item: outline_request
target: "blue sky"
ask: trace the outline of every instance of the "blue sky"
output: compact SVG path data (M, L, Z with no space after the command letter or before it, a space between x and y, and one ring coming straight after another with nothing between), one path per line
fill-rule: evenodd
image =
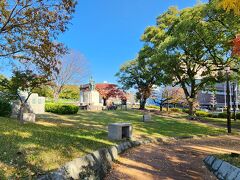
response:
M142 46L140 38L146 27L155 24L156 17L167 10L171 6L178 6L180 9L193 6L198 2L195 0L78 0L77 9L69 29L60 39L63 42L71 49L82 53L89 63L90 73L96 82L101 82L106 81L116 83L115 73L119 70L120 66L126 61L134 58Z

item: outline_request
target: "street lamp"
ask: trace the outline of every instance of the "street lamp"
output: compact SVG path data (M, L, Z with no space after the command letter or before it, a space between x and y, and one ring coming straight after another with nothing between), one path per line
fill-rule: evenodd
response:
M226 93L227 109L227 125L228 133L231 133L231 116L230 101L230 84L229 77L231 70L229 66L228 66L225 68L226 72Z

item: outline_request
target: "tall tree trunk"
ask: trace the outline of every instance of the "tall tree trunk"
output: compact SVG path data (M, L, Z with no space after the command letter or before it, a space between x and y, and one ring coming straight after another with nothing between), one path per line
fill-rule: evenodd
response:
M54 102L57 102L59 98L59 94L56 90L56 92L54 92Z
M164 106L160 105L160 111L163 111L163 107Z
M21 103L19 111L18 118L19 121L22 125L24 123L23 116L25 105L24 103Z
M107 99L103 98L103 106L107 106Z
M140 108L138 109L143 110L145 109L146 99L147 98L143 98L141 99L140 100Z
M189 109L189 114L190 116L194 116L195 115L197 102L196 98L188 98L187 101L188 101Z

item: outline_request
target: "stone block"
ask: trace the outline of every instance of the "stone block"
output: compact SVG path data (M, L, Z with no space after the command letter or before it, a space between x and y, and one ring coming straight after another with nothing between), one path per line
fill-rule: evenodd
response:
M229 180L238 179L236 178L239 174L240 176L240 170L237 168L235 166L233 171L230 172L232 173L228 173L226 177L226 180ZM240 177L239 178L240 180Z
M132 138L132 127L131 123L112 123L108 125L108 138L112 140L121 140L125 138L130 139Z
M219 159L217 159L213 162L212 167L212 169L215 171L217 171L220 167L222 165L223 161Z
M151 114L144 114L143 117L143 122L151 122L152 120Z
M232 171L234 170L230 164L226 162L223 161L221 165L216 174L216 176L220 179L225 179L226 175Z
M116 160L118 157L118 149L114 146L113 146L108 149L110 154L112 158L112 160Z
M124 149L125 150L127 150L129 147L127 142L125 142L123 143Z
M240 169L239 172L236 176L234 180L240 180Z
M138 141L132 141L133 146L138 146L142 144Z
M89 166L89 160L84 156L85 157L75 159L72 161L67 163L64 167L64 168L68 175L68 178L77 179L81 178L79 176L79 175L83 170L83 168Z
M132 145L129 141L127 142L128 148L130 148L132 147Z
M205 158L204 161L208 166L211 166L215 160L216 158L213 156L208 156L208 158Z
M35 122L36 116L34 113L23 113L23 120L27 122Z

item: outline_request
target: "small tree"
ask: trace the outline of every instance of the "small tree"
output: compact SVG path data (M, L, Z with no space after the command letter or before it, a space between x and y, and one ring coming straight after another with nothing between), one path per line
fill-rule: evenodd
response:
M52 80L51 87L53 91L54 99L56 102L59 98L59 96L63 89L65 85L69 84L69 83L73 84L76 83L80 83L83 79L87 73L86 61L82 55L78 53L74 52L71 52L69 55L62 59L60 64L58 66L58 71L53 72L52 75Z
M167 111L168 109L168 104L171 104L175 106L176 104L180 104L183 105L187 103L184 96L184 92L183 92L182 88L178 87L164 87L166 88L161 88L155 89L152 93L151 98L154 102L156 104L160 107L160 111L162 111L163 105L164 107L167 103Z
M156 59L151 58L151 57L153 53L153 49L152 48L148 46L144 46L139 53L138 57L137 58L126 63L122 66L120 70L116 75L119 79L118 82L122 84L123 85L123 89L128 89L133 88L137 90L137 99L140 100L140 109L145 109L145 105L147 100L150 96L152 91L153 86L155 85L163 82L163 79L167 80L168 78L163 76L161 69L157 64Z
M103 100L103 105L106 106L107 104L107 100L111 97L118 97L122 99L120 100L124 100L124 95L122 91L116 86L118 85L112 84L96 84L96 89L99 93L101 96Z
M22 122L23 124L23 115L25 108L26 110L28 100L32 93L35 88L39 87L39 86L48 82L48 77L44 75L38 75L34 73L34 72L30 70L25 70L27 71L14 71L13 74L12 78L10 80L6 78L1 81L0 84L1 88L6 95L14 97L20 101L20 106L18 118L21 124ZM27 97L24 99L22 98L20 92L22 91L27 92Z
M158 105L160 107L160 111L164 110L163 109L163 106L172 98L164 96L164 94L166 94L164 90L165 89L157 89L153 91L150 98L152 99L154 103Z

